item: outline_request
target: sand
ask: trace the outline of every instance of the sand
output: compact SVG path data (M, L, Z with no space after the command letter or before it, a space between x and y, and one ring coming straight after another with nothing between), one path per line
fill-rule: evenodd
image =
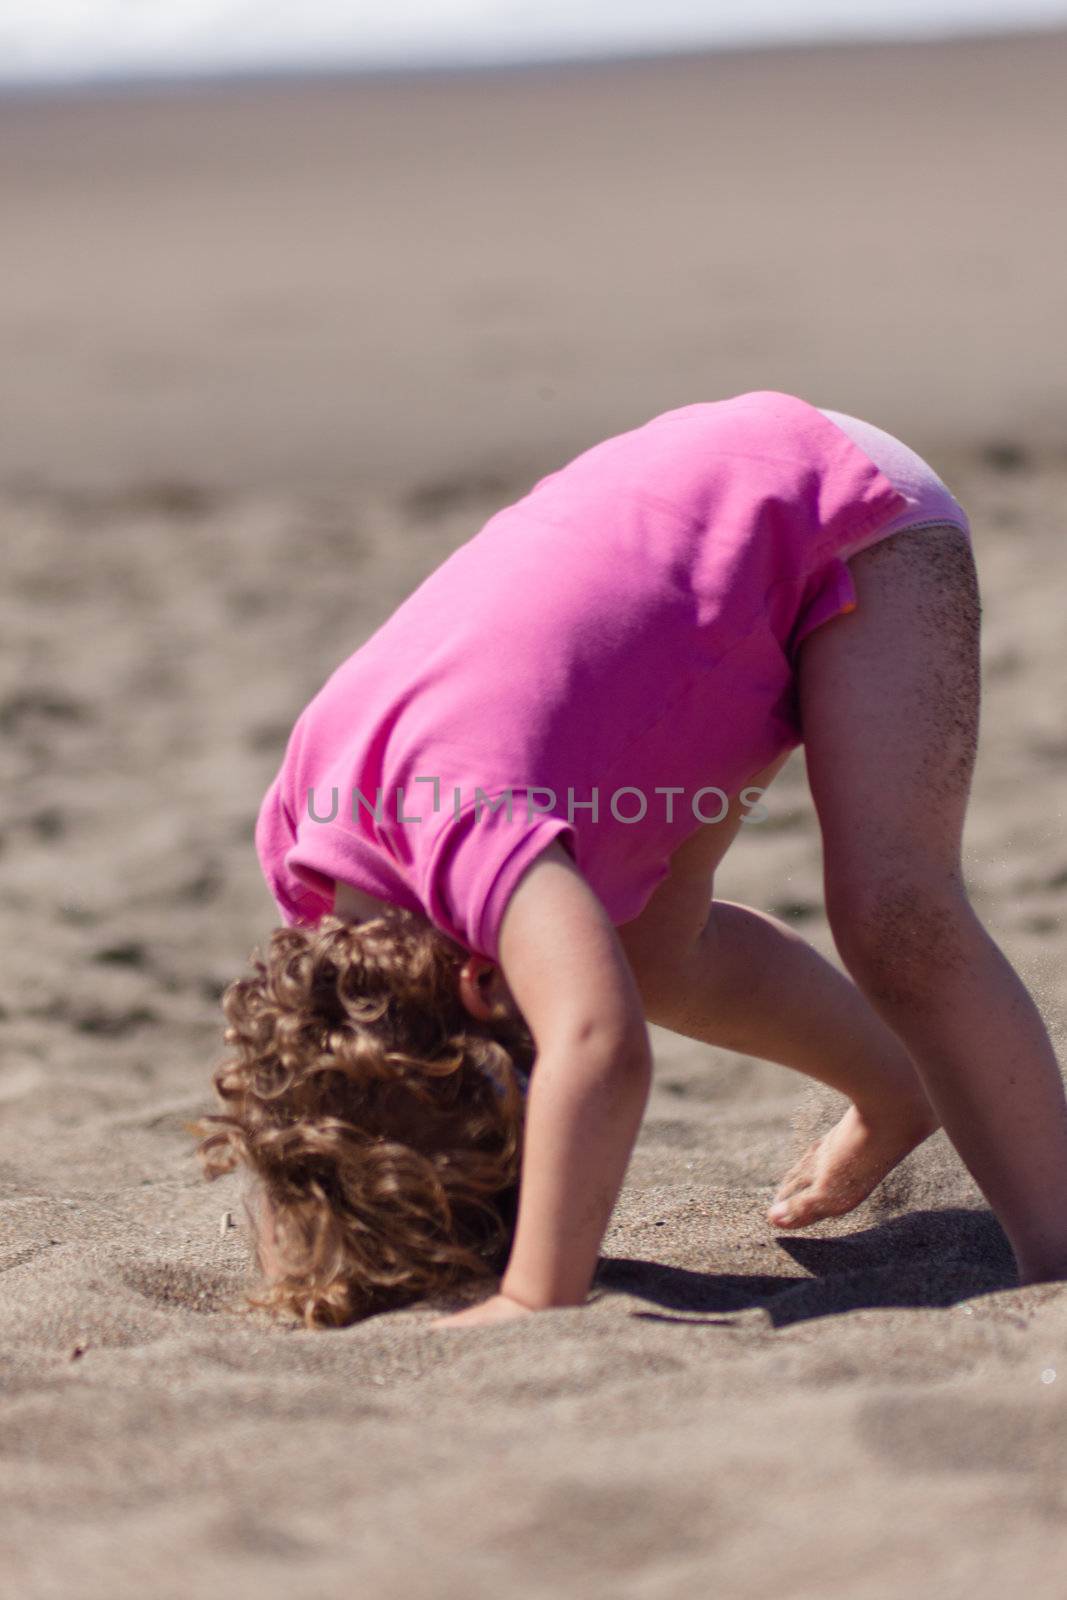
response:
M668 405L768 385L871 417L927 452L972 513L985 595L986 704L966 863L976 902L1062 1036L1067 882L1062 400L1060 175L1067 39L769 55L440 82L253 86L0 105L9 279L0 308L0 499L7 578L0 596L5 958L0 976L0 1594L20 1600L101 1600L132 1595L495 1597L978 1597L1062 1594L1067 1290L1014 1288L1004 1239L941 1134L920 1150L855 1215L788 1238L762 1216L777 1177L835 1103L785 1071L657 1034L654 1093L590 1306L444 1337L415 1309L326 1335L282 1329L239 1311L248 1250L235 1181L202 1184L183 1125L208 1106L222 989L274 921L251 847L251 822L295 714L324 677L433 564L542 470L595 438ZM784 914L827 952L817 831L796 757L722 870L721 893Z

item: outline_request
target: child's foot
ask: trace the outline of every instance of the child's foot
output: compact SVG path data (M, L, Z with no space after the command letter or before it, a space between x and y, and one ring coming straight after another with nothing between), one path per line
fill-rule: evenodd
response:
M938 1126L930 1109L909 1108L903 1115L866 1118L852 1105L831 1131L810 1147L784 1177L766 1217L775 1227L796 1229L826 1218L845 1214L864 1201L888 1173Z

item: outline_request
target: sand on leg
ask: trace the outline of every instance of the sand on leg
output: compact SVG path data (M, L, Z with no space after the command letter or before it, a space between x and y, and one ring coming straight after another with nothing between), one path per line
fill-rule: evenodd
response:
M827 913L842 960L875 1009L907 1047L941 1123L1009 1235L1023 1279L1054 1278L1067 1274L1067 1107L1060 1071L1044 1024L1028 991L970 906L963 879L960 844L976 748L979 705L980 598L970 545L959 529L947 526L899 533L852 558L858 608L815 631L800 648L799 685L809 778L823 836Z

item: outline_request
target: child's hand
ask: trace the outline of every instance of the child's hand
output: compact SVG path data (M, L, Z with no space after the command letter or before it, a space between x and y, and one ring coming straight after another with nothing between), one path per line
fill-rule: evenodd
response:
M477 1326L505 1321L533 1313L532 1309L499 1292L481 1303L433 1322L430 1326L434 1329L449 1328L460 1326Z

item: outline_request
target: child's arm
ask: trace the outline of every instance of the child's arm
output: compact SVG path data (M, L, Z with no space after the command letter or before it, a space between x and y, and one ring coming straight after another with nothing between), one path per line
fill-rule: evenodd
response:
M620 1189L646 1103L651 1079L651 1051L641 1003L629 964L603 907L562 847L555 844L534 862L508 903L500 934L501 967L511 992L532 1033L538 1053L528 1095L518 1218L514 1244L499 1294L483 1304L443 1320L439 1327L490 1321L529 1310L583 1303L593 1277L603 1236Z

